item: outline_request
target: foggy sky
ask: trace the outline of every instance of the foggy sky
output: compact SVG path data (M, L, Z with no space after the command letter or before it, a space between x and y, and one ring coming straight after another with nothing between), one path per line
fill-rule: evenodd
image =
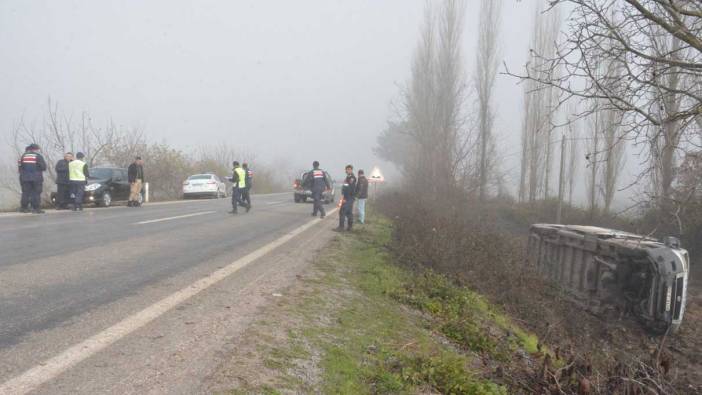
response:
M400 88L408 81L411 58L419 36L425 4L423 0L172 1L39 1L1 0L0 11L0 154L9 151L5 142L16 122L39 123L45 115L48 96L66 113L77 118L86 110L98 124L111 119L124 126L143 128L151 141L163 141L182 149L225 142L255 153L263 162L285 165L284 174L308 168L314 159L338 178L347 162L368 170L377 164L392 178L392 168L373 155L377 135L396 114ZM505 172L513 192L518 182L523 90L514 79L498 74L494 104L497 112L496 130L501 169ZM500 58L513 70L519 70L527 60L534 2L504 0L500 36ZM474 69L479 0L468 0L463 45L467 84ZM619 185L627 185L638 171L638 159L630 155L637 150L630 147L625 169ZM614 205L626 205L632 190L618 193ZM576 200L583 203L584 177L580 176Z
M379 162L371 152L377 135L395 112L392 103L398 101L398 88L408 79L411 57L417 41L425 2L420 0L348 1L27 1L0 1L0 90L0 131L7 136L21 116L27 121L40 121L49 96L66 112L77 117L85 110L96 120L113 119L121 125L143 127L152 141L164 140L180 148L222 141L246 147L268 162L284 158L291 166L303 168L316 158L331 172L348 162L367 168ZM504 7L501 56L514 68L524 63L530 31L531 6L507 0ZM502 141L516 152L519 134L521 90L513 80L500 76L496 105L506 113L497 120ZM479 0L469 0L464 40L467 73L474 69Z

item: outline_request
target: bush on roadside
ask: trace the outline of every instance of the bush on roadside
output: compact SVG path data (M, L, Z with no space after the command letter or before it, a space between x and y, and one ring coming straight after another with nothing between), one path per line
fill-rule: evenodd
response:
M421 274L428 270L445 275L450 283L465 286L481 295L535 332L543 342L548 343L553 352L546 351L542 345L529 342L543 357L541 371L528 370L528 382L539 388L561 387L565 391L576 391L580 385L590 385L593 389L592 393L606 393L605 378L617 377L623 382L630 382L635 376L614 376L610 374L616 366L634 366L647 359L646 354L626 355L622 353L613 355L601 348L608 331L607 324L577 308L567 301L556 286L544 279L526 263L526 236L529 224L520 224L515 218L527 218L527 222L546 214L530 211L519 205L508 207L501 203L480 204L466 198L430 200L408 194L388 193L377 202L380 210L394 222L390 249L398 263ZM489 339L493 342L486 342L474 329L480 322L471 321L471 314L480 304L480 298L466 298L466 306L439 281L423 281L414 285L398 298L438 316L442 322L441 331L445 336L471 350L491 353L498 356L509 350L503 343L513 342L508 339ZM656 383L669 392L671 386L661 377L656 377ZM461 320L454 317L467 317L468 325L461 325ZM627 336L637 338L633 332ZM641 369L624 370L637 372Z

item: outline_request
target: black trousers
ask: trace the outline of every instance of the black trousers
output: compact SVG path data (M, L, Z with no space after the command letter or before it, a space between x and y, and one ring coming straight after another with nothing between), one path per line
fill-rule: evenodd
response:
M342 205L339 212L339 227L343 229L345 221L347 224L347 229L351 229L353 225L353 209L354 199L344 201Z
M62 208L66 208L70 201L70 184L57 184L56 203L56 207Z
M82 208L83 204L84 194L86 182L84 181L70 181L70 185L71 193L73 197L74 208Z
M39 210L41 207L41 195L43 187L43 181L21 181L21 209L28 209L30 204L33 210Z
M241 188L233 188L232 191L232 202L233 212L237 212L238 210L238 206L247 207L249 207L247 203L243 200L243 197L245 189Z
M242 201L243 201L249 206L251 206L250 189L249 187L242 189Z
M312 215L316 217L319 212L321 216L325 216L326 214L324 206L322 201L323 193L320 189L320 191L314 191L313 189L312 193L313 203L313 211Z

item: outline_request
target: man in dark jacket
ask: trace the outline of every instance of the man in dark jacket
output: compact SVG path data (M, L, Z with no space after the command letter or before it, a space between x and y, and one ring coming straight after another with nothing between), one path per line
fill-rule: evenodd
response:
M351 232L353 224L353 207L356 191L356 178L353 172L353 166L349 164L345 169L347 175L342 188L342 198L339 216L339 226L334 230L339 231L344 231L344 224L346 221L346 230Z
M365 204L368 197L368 180L364 174L364 170L360 169L358 171L358 178L357 182L356 193L357 204L359 215L358 217L360 225L365 223Z
M69 165L69 164L73 159L73 155L71 152L67 152L62 159L57 162L55 166L56 181L57 189L55 205L56 209L67 209L70 199Z
M250 210L251 204L250 192L252 187L253 171L249 167L247 163L243 163L242 168L245 173L245 182L246 184L244 189L242 192L242 200L247 204Z
M327 172L319 168L320 165L318 161L313 161L313 169L306 173L303 182L303 187L311 189L313 201L313 209L312 216L316 217L318 211L323 219L326 215L325 209L322 201L324 190L331 190L330 178Z
M137 156L132 164L128 168L128 181L130 185L130 193L129 200L127 204L128 207L137 207L141 205L140 200L141 191L143 186L144 180L143 159L139 156Z
M39 152L40 148L37 144L30 144L26 149L25 153L21 156L18 162L19 179L21 187L21 212L29 212L29 206L31 203L32 212L39 214L44 212L41 208L41 196L43 185L43 173L47 168L46 163L43 157Z

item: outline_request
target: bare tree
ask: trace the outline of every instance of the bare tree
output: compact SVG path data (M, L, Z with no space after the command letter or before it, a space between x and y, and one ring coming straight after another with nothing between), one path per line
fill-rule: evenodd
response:
M527 80L524 86L525 92L525 108L522 133L522 167L520 177L520 195L523 200L534 201L541 196L547 197L548 193L552 154L551 145L551 135L554 127L553 114L556 105L555 101L556 97L553 88L539 84L536 80ZM534 10L534 27L531 46L531 52L544 53L553 53L556 49L554 45L560 24L560 17L557 12L546 14L541 13L545 3L539 1ZM553 73L558 73L557 69L548 69L541 63L543 58L534 58L536 64L527 66L537 73L548 73L539 78L550 79Z
M655 74L659 88L656 93L659 113L657 117L660 121L660 127L650 127L648 139L652 163L651 180L653 198L657 203L658 207L666 211L670 211L672 203L671 199L672 187L675 176L675 169L679 153L681 140L685 131L685 125L682 120L671 117L670 115L679 112L683 104L684 96L680 91L686 89L690 85L684 73L680 73L677 66L673 65L668 67L661 67ZM650 33L655 53L659 55L667 53L674 59L681 59L681 42L676 36L669 36L662 32L660 27L654 27L655 31Z
M597 133L602 133L602 151L600 160L603 162L601 168L600 192L602 196L604 213L609 213L613 199L617 189L617 182L624 163L624 155L626 144L624 137L621 132L621 125L623 117L622 111L614 109L608 106L606 102L600 99L596 102L602 102L603 109L599 110L600 130L594 131ZM616 80L625 77L620 63L615 60L610 58L605 58L599 65L599 72L605 79Z
M581 128L582 122L577 117L577 111L574 104L571 103L569 114L577 119L573 121L568 121L567 124L568 129L567 148L567 156L566 179L565 183L567 187L568 201L569 206L573 206L573 194L575 185L577 178L578 169L581 158L580 155L581 133L582 135Z
M389 128L379 136L377 152L396 163L407 173L432 181L428 186L434 194L445 194L457 188L459 181L465 179L467 173L466 160L471 147L464 108L466 99L463 65L460 48L465 8L464 3L454 0L448 0L437 5L427 4L420 39L412 61L411 77L402 99L402 111L398 116L398 121L390 123ZM416 159L420 157L424 159L421 163Z
M235 149L226 144L220 144L190 149L186 151L176 149L166 143L149 143L143 129L118 127L112 120L107 121L103 127L96 127L91 117L86 113L82 113L78 121L60 111L56 105L49 101L47 115L40 123L28 124L22 119L16 125L8 142L18 157L29 143L39 143L48 165L47 182L56 181L53 164L67 151L81 151L87 155L89 167L106 165L122 167L128 166L136 156L141 156L145 159L146 177L150 184L151 197L155 200L180 198L182 191L182 183L188 176L200 172L213 172L223 177L230 172L232 161L248 162L256 173L254 187L256 192L270 192L282 190L288 180L281 179L276 172L261 162L257 161L255 155L244 149ZM15 194L19 194L16 163L8 165L6 172L0 174L0 188ZM44 188L46 201L52 188Z
M436 98L434 103L436 114L436 132L435 141L438 149L434 152L439 155L433 165L438 171L437 178L446 192L455 187L458 171L461 164L467 157L466 143L463 139L463 134L465 127L464 107L466 98L465 81L461 51L465 11L465 3L457 0L446 0L439 9L437 26L438 34L435 85Z
M474 80L478 103L479 130L478 139L480 145L479 164L479 196L481 200L485 199L487 190L488 170L490 166L489 146L494 139L493 126L495 114L492 105L493 90L498 67L498 42L500 19L500 15L502 4L502 0L481 0L476 74Z
M601 118L602 112L594 110L587 118L588 128L588 151L585 157L587 162L589 173L587 181L587 197L588 207L590 214L590 218L594 217L597 211L598 203L597 195L598 173L600 165L600 157L601 143L599 138L602 122ZM592 107L596 107L595 103Z
M85 153L91 166L104 160L106 149L117 144L121 132L110 122L103 128L94 127L90 118L86 113L81 114L81 121L77 125L71 116L60 111L58 105L49 98L47 102L47 109L45 117L38 123L27 124L24 119L20 119L12 132L11 140L7 142L11 149L19 156L28 144L35 143L40 146L48 166L47 173L48 181L53 182L56 177L53 164L68 151L81 151ZM4 180L0 188L12 191L17 190L16 180ZM46 201L51 190L45 187L44 197Z
M614 196L617 190L617 184L624 162L624 156L626 145L626 141L622 139L619 129L621 117L621 114L615 111L607 110L603 117L603 134L602 139L603 149L602 156L603 164L601 170L601 191L603 202L603 208L605 213L609 213Z
M560 41L556 54L535 50L524 74L515 76L543 87L552 87L558 90L560 103L572 98L598 100L597 111L608 109L622 113L621 131L628 139L652 145L651 153L654 164L646 170L657 172L659 195L669 195L674 176L675 150L682 150L677 143L695 128L693 122L702 112L702 2L690 0L555 0L550 2L555 10L561 3L570 5L569 29ZM596 66L604 60L614 63L621 71L622 75L602 76ZM565 71L561 76L555 70Z

